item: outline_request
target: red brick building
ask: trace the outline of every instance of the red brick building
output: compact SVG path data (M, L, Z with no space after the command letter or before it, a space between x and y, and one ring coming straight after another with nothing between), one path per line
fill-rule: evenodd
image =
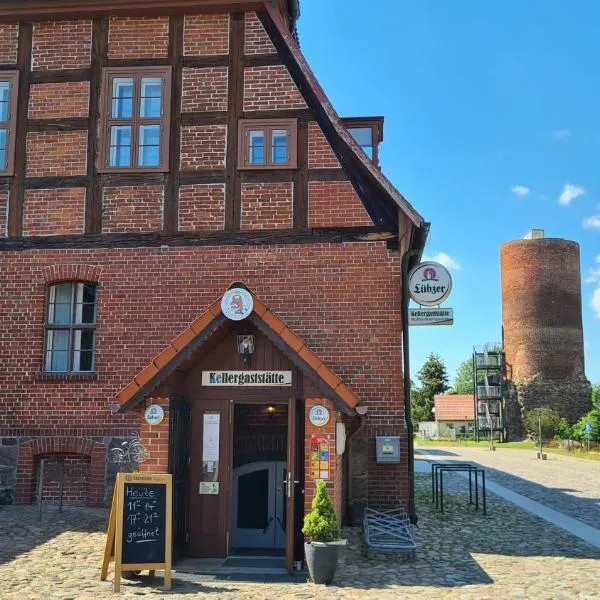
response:
M402 270L419 259L429 226L378 169L378 144L383 138L382 118L339 119L303 58L295 39L298 1L140 0L13 0L0 5L0 502L32 503L41 459L64 458L79 469L66 472L64 500L96 506L109 503L117 464L110 461L110 450L139 435L149 455L139 469L175 474L176 544L191 555L227 554L235 546L286 547L290 557L298 543L303 506L309 506L317 478L328 481L341 517L354 518L365 504L384 507L409 504L410 483L402 365ZM375 437L400 436L400 463L380 464L376 461ZM163 407L163 422L149 426L143 415L149 405ZM239 291L228 295L235 318L226 317L220 303L232 286ZM328 422L321 408L313 425L308 416L313 406L328 408ZM57 494L56 481L43 481L46 497Z

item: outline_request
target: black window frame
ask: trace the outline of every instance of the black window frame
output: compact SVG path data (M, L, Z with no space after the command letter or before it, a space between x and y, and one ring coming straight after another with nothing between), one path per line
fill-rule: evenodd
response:
M98 284L92 281L74 280L52 282L47 286L46 295L46 306L44 324L44 349L42 367L42 374L51 376L76 375L92 375L96 373L96 355L98 299ZM70 313L70 320L68 324L50 323L51 289L64 284L71 284ZM48 347L49 331L69 331L67 355L67 370L54 370L48 369L48 353L53 351ZM92 366L91 370L74 370L73 366L75 350L73 341L75 331L93 331ZM76 323L74 315L76 308L76 293L78 284L94 286L94 316L93 323Z

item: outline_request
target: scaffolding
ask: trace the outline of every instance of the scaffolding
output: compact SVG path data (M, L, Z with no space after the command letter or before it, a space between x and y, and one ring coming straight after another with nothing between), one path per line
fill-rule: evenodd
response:
M477 442L481 439L489 439L492 446L494 441L504 442L506 437L504 418L505 405L504 392L504 355L502 343L489 343L473 349L473 370L475 429L475 435Z

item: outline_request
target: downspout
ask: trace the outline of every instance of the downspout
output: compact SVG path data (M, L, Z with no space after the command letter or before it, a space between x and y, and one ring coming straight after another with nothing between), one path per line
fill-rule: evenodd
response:
M404 402L405 418L408 440L408 450L407 454L408 464L409 486L409 501L408 512L411 523L415 524L419 521L416 512L415 502L414 461L414 451L413 428L411 411L410 390L411 386L410 369L409 340L408 309L410 299L408 291L408 276L410 261L415 257L420 258L422 250L411 249L407 251L402 258L402 320L403 354L404 394Z

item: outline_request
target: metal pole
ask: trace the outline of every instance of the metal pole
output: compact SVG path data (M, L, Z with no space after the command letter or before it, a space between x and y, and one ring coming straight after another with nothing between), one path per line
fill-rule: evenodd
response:
M63 506L63 500L64 480L64 476L65 460L63 457L61 464L61 470L60 487L59 508L59 512L62 512Z
M408 312L409 300L408 287L408 268L410 259L421 255L421 250L409 250L402 256L402 319L403 353L404 386L405 408L405 420L407 429L408 443L408 464L409 486L409 501L408 512L411 523L416 524L418 520L415 504L414 459L414 447L410 392L411 387L410 374L409 337Z
M40 460L40 465L38 475L38 492L39 514L39 521L41 522L42 518L43 496L43 491L44 469L44 459Z
M542 431L541 428L541 412L538 416L538 430L540 449L540 459L542 459L543 449Z

